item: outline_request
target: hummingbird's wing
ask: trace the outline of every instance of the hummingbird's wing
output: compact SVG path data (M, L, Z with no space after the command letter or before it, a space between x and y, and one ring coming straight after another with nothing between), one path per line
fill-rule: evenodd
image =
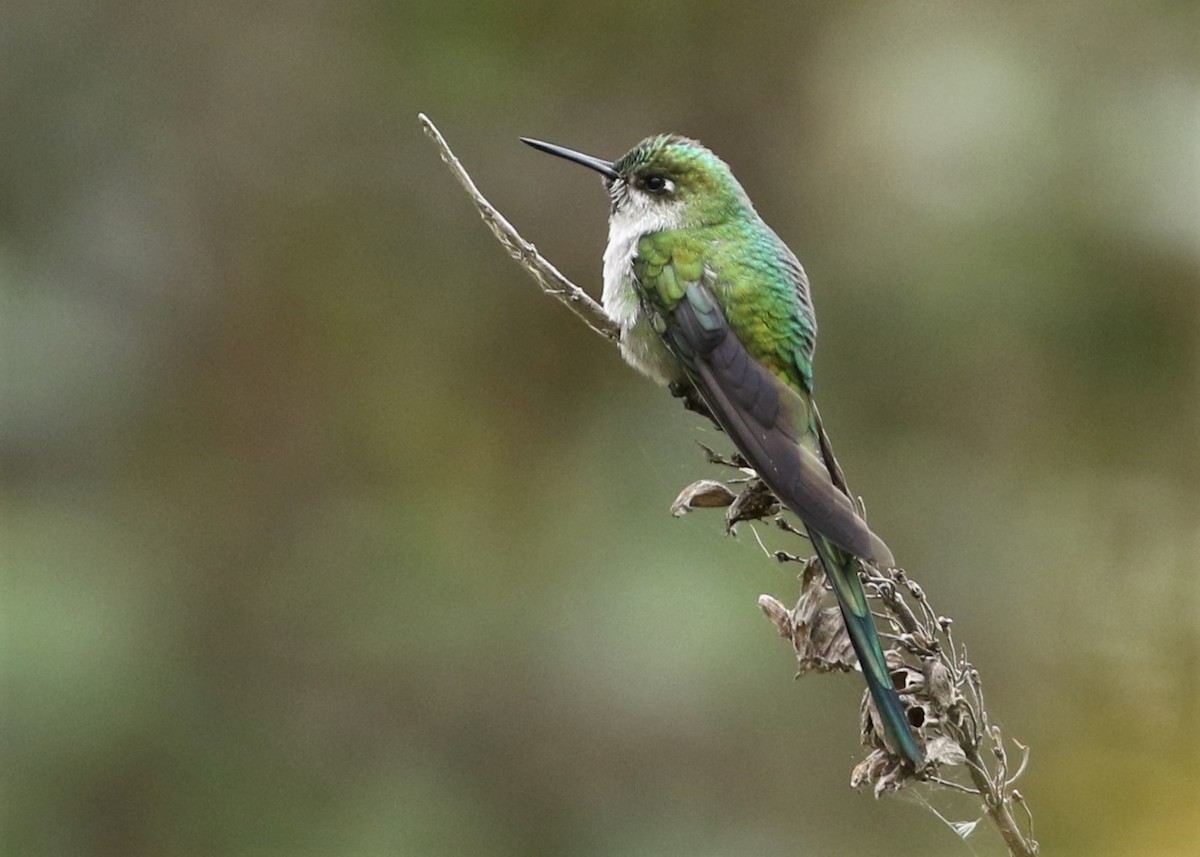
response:
M820 455L833 459L811 397L811 357L815 330L805 282L798 261L786 282L795 286L796 303L766 300L729 304L739 326L732 325L714 292L716 278L696 249L661 236L643 238L633 266L641 294L661 322L654 323L721 427L772 491L805 525L837 599L882 726L892 746L919 768L923 760L891 676L859 575L859 557L888 566L895 564L889 548L868 528L845 493L835 485ZM771 366L772 352L782 358ZM758 347L752 352L741 337Z
M893 747L919 768L924 760L909 726L904 708L893 683L858 572L856 556L888 567L895 564L890 550L865 524L846 495L835 486L822 460L800 443L796 425L807 425L811 414L808 402L751 354L735 334L709 287L700 282L690 282L666 320L666 338L716 419L761 478L806 527L842 611L845 624L884 731Z
M687 283L679 300L665 315L667 341L717 420L765 483L807 526L856 556L888 566L894 562L890 549L868 528L848 497L834 485L823 462L800 442L809 418L809 404L777 375L752 356L733 331L709 286L701 281Z

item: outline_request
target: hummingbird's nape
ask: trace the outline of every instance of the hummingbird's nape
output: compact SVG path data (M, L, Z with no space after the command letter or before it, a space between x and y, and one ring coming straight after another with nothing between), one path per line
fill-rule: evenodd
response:
M594 170L611 179L615 179L619 176L612 162L607 161L573 150L553 144L529 138L521 137L521 141L540 151L557 156L582 165Z

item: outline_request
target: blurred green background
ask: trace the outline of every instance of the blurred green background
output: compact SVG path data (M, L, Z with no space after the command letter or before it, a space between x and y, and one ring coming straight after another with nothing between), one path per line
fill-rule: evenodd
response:
M1196 2L845 3L292 3L6 2L0 34L0 391L3 853L7 855L995 855L1002 851L990 828L963 844L922 803L957 821L976 814L928 789L877 802L846 786L857 748L858 677L792 679L794 659L754 606L759 592L794 597L794 570L764 559L752 538L726 539L714 514L671 520L666 508L684 483L712 473L693 443L722 439L621 363L616 351L543 296L489 237L416 123L418 109L432 115L494 202L569 275L596 287L607 206L596 178L520 146L526 134L614 157L651 132L698 136L729 161L762 212L808 266L821 321L817 393L841 458L878 531L951 617L985 679L992 716L1034 751L1024 785L1047 855L1193 855L1200 852L1200 92Z

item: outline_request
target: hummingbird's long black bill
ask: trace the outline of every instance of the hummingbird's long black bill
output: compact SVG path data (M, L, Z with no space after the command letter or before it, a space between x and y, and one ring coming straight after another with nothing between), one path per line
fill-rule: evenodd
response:
M619 177L613 163L573 150L553 144L537 140L521 137L521 141L539 150L574 162L599 172L611 180Z

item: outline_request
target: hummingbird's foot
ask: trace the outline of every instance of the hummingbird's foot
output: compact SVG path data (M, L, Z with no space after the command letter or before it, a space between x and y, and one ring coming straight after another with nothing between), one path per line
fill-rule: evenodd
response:
M694 385L686 381L672 381L667 386L673 397L680 398L685 409L700 414L716 424L715 420L710 409L699 395Z

